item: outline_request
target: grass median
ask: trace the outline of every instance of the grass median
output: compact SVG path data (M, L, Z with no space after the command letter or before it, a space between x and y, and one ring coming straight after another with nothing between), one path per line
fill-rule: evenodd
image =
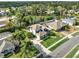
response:
M64 57L66 58L72 58L79 49L79 45L75 47L69 54Z
M78 58L79 58L79 54L75 57Z

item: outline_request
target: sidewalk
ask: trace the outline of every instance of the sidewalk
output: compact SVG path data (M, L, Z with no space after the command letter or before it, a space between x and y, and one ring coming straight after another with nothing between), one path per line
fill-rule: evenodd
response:
M78 50L73 57L73 58L77 58L75 57L79 54L79 50Z
M32 41L35 46L40 52L40 53L44 55L47 55L52 52L50 51L42 45L39 41L35 40L32 40Z
M79 30L77 31L76 31L64 37L58 41L47 48L48 49L49 49L57 44L63 40L68 37L69 38L73 37L72 34L73 34L79 31Z

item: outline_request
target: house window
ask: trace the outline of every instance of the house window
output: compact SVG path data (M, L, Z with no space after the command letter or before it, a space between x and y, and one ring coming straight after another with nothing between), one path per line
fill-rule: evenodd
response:
M36 33L39 33L39 30L36 30Z
M8 51L9 50L5 50L0 53L7 53Z
M38 30L42 32L42 29Z
M45 28L44 31L48 32L48 29Z

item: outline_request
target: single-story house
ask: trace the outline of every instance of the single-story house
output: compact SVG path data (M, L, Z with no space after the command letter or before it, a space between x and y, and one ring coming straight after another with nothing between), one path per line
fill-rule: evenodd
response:
M5 17L1 18L0 19L0 27L2 27L7 26L5 25L9 22L9 18Z
M59 30L66 25L68 25L72 26L76 23L75 22L74 18L64 18L66 19L56 20L52 20L44 22L37 24L36 24L29 26L29 31L33 33L35 35L37 35L35 36L39 39L43 37L47 34L48 34L49 31L53 29L55 30Z

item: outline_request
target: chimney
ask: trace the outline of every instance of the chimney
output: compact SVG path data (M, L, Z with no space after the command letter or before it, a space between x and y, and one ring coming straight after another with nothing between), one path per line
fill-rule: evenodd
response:
M62 26L62 22L63 21L59 20L57 22L57 30L59 30Z

